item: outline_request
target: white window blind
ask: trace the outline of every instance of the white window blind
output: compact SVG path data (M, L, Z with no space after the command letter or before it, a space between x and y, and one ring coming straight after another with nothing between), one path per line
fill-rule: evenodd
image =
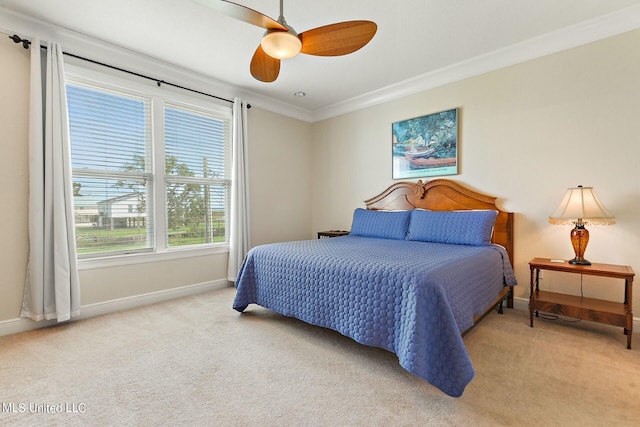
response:
M131 88L119 80L116 85L95 80L93 74L90 78L68 76L67 91L70 128L77 246L79 257L86 258L154 252L167 252L174 248L183 250L228 243L228 228L230 193L231 108L225 108L195 99L191 103L189 97L166 99L165 93L159 89L132 84Z
M166 104L165 109L165 159L166 199L169 247L227 241L229 180L229 137L229 120L212 112L200 111L173 104Z
M153 249L153 206L149 201L149 195L153 194L151 168L151 108L150 99L77 84L67 84L67 91L74 193L74 204L76 227L76 239L79 256L93 253L138 251Z

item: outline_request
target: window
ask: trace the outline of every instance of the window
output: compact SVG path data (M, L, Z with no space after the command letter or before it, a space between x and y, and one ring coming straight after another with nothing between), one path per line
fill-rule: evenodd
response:
M174 249L192 249L228 244L228 224L230 180L230 131L231 109L178 96L167 96L159 89L108 83L71 76L67 82L67 96L71 145L76 240L79 258L95 258L107 256L146 253L168 252Z
M224 122L209 114L186 109L167 103L164 108L165 126L165 195L167 202L167 220L169 232L169 246L178 246L226 241L226 224L229 188L228 153L229 144L212 144L211 141L224 141L227 130Z

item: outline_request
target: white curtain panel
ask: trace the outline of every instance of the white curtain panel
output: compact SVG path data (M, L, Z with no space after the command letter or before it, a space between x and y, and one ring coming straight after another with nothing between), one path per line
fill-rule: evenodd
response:
M230 226L230 245L228 269L228 280L234 282L244 259L250 248L248 170L247 103L236 97L233 103L232 153L232 172Z
M21 315L37 321L56 319L59 323L80 315L80 290L77 268L73 216L73 198L68 121L62 48L57 44L48 42L46 60L44 94L40 42L37 38L31 43L31 82L29 144L29 230L30 252Z

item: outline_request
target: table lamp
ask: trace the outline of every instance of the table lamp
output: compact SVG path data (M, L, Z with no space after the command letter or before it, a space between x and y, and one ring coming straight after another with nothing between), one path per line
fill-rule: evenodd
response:
M609 225L615 223L615 218L604 206L597 197L594 191L593 187L583 187L581 185L575 188L569 188L562 201L556 210L549 218L550 224L562 225L575 224L575 226L571 231L570 236L575 255L574 259L568 261L571 264L582 265L592 265L588 260L584 259L584 255L589 239L589 233L585 226L586 224Z

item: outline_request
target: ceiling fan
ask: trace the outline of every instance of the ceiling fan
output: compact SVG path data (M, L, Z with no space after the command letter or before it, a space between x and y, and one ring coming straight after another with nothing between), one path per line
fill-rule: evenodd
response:
M276 20L247 7L225 0L194 0L228 16L266 29L261 43L256 50L251 61L250 70L253 77L262 82L272 82L276 80L279 74L281 60L291 58L300 53L317 56L339 56L353 53L366 45L373 37L377 30L377 26L374 22L361 20L353 21L347 21L319 27L298 34L293 28L286 23L283 13L283 0L280 0L280 17Z

